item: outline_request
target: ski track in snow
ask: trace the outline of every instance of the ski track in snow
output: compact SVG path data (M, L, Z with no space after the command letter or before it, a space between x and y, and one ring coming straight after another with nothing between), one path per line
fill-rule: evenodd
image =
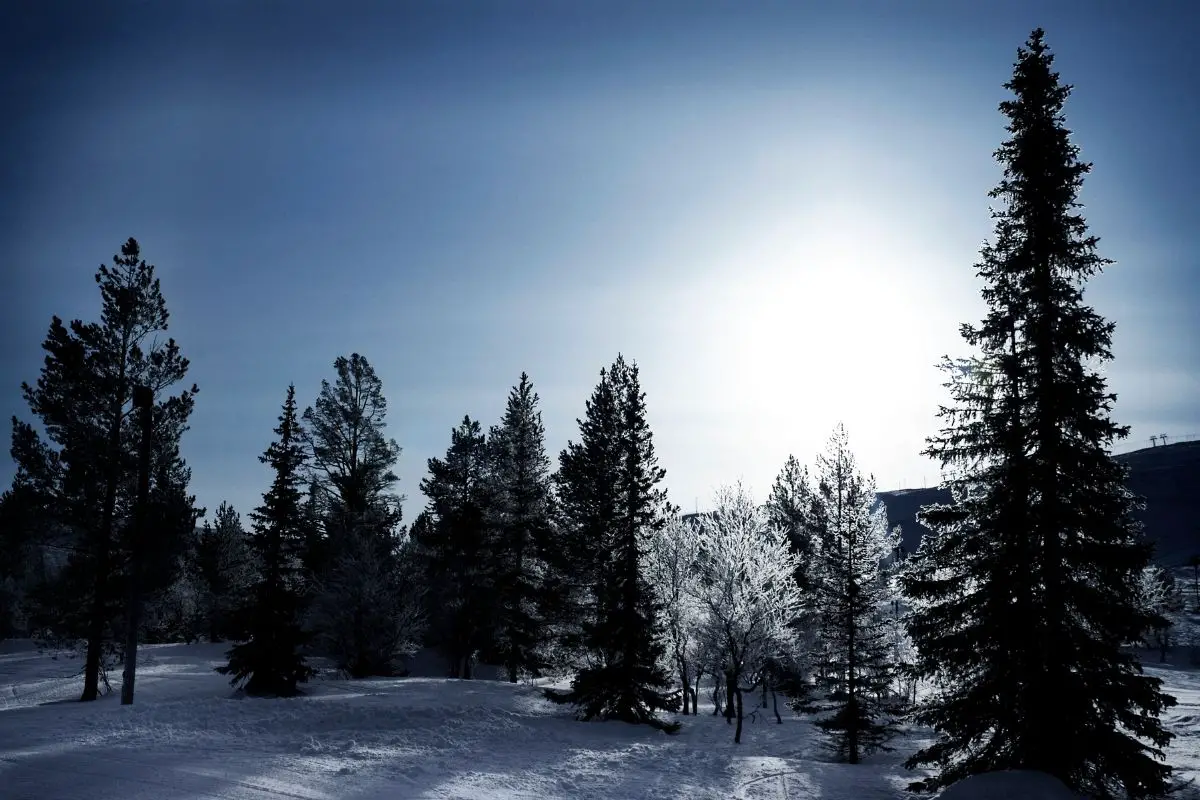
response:
M120 707L117 690L94 703L74 703L81 689L78 659L56 661L9 641L0 648L0 800L441 800L479 798L506 800L600 799L836 800L840 798L900 800L909 796L904 787L925 773L905 771L899 763L927 738L911 731L892 743L896 751L873 756L861 765L832 764L812 723L785 712L782 726L768 713L745 725L742 745L732 744L733 728L701 707L701 717L680 717L684 728L674 737L639 725L574 721L571 710L547 702L536 686L429 678L313 681L302 697L284 700L247 698L232 692L225 677L213 672L229 645L155 645L142 649L134 706ZM1180 703L1166 715L1167 726L1178 735L1167 755L1184 777L1200 777L1200 672L1149 665Z

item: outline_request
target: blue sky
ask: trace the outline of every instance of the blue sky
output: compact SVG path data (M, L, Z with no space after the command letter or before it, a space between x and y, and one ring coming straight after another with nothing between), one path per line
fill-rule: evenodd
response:
M885 489L935 482L937 469L919 455L944 395L934 364L943 353L964 354L957 326L982 314L973 264L990 228L987 193L999 175L991 155L1005 134L998 109L1018 46L1042 25L1065 80L1078 87L1066 110L1084 157L1097 165L1084 190L1087 218L1115 266L1091 284L1087 299L1118 325L1110 374L1118 421L1132 425L1134 439L1200 432L1200 334L1195 142L1200 141L1193 32L1200 13L1186 3L1048 2L486 2L141 2L7 4L0 15L0 43L8 53L0 84L10 117L0 134L0 225L7 263L0 274L0 413L29 419L18 386L37 378L49 317L95 319L100 301L91 275L132 235L158 269L176 337L201 390L184 447L199 500L211 513L222 499L249 512L270 479L257 457L267 444L289 381L307 406L338 356L360 351L377 368L389 401L389 431L404 448L399 471L409 520L422 502L416 485L465 412L491 425L523 369L541 394L549 450L556 461L602 368L620 352L638 361L671 498L688 510L739 477L762 495L790 452L809 463L841 420L863 465ZM8 485L13 466L1 460L0 484Z

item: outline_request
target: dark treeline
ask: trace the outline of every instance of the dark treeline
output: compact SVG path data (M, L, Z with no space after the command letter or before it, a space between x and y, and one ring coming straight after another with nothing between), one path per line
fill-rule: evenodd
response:
M914 789L936 790L971 774L1008 768L1041 770L1096 798L1161 796L1171 785L1159 712L1174 703L1128 649L1154 632L1164 643L1181 595L1154 566L1111 444L1128 433L1109 419L1113 400L1097 367L1109 358L1113 327L1082 302L1085 281L1107 265L1078 210L1077 195L1090 165L1080 162L1061 113L1071 88L1060 82L1039 29L1020 50L1002 110L1009 135L995 155L1005 172L996 190L995 233L976 266L989 314L961 331L975 357L945 363L950 400L926 452L944 465L951 503L922 509L920 519L933 533L905 560L870 476L859 469L841 425L810 469L790 456L765 499L736 486L720 491L711 512L683 517L667 498L637 363L621 354L600 372L573 437L554 461L547 452L538 394L523 372L490 427L465 414L418 482L428 504L406 523L383 387L368 359L357 353L337 358L310 406L301 410L295 386L280 387L281 406L273 432L264 418L261 460L274 475L258 506L243 515L224 502L202 526L180 447L199 389L186 383L189 363L167 331L168 313L158 280L133 238L96 275L102 306L97 322L53 320L43 346L46 361L36 384L21 387L34 424L13 418L14 482L0 499L0 625L57 649L77 649L83 663L81 700L95 700L124 651L131 581L145 604L138 633L143 641L228 642L228 663L219 668L241 691L268 696L296 695L324 663L351 677L402 675L422 647L438 652L449 678L478 680L482 666L511 683L547 676L570 686L543 692L584 719L613 719L675 731L697 708L702 683L740 742L746 716L780 716L779 704L816 719L833 756L852 763L890 745L901 723L927 725L937 737L907 763L937 770ZM148 498L140 509L136 494L141 433L132 402L138 386L153 395Z

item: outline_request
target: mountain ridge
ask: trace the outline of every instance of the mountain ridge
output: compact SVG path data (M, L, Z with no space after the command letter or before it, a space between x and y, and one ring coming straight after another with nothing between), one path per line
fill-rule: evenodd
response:
M1196 502L1200 497L1200 441L1189 441L1140 449L1113 456L1116 461L1126 464L1130 469L1128 485L1132 492L1145 500L1145 508L1134 514L1143 525L1147 536L1155 545L1154 562L1172 568L1184 566L1189 558L1200 553L1200 514L1196 510ZM921 539L929 529L916 521L916 514L922 506L951 501L949 493L938 487L919 488L878 492L877 496L886 504L889 526L901 525L903 552L914 553Z

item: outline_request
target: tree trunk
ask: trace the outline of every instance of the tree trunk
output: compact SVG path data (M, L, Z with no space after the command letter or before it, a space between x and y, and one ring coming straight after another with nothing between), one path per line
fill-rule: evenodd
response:
M689 710L688 706L690 693L690 687L686 662L684 659L677 659L680 674L682 689L682 714L687 716Z
M777 694L774 686L772 685L771 689L772 707L778 724L782 724L782 719L779 713L777 699Z
M743 727L743 702L742 689L734 684L735 688L734 692L736 703L736 712L737 722L735 732L734 744L739 744Z
M99 696L99 681L101 653L103 643L106 611L107 587L107 579L110 566L109 540L103 529L96 544L96 555L92 605L88 629L88 636L85 669L85 685L80 701L93 701Z
M848 760L850 764L859 764L859 740L857 699L853 694L849 700L849 706L852 713L847 716L849 716L848 735L848 746L849 756Z
M111 415L105 481L105 494L101 525L96 544L96 573L94 577L91 616L89 624L85 673L85 685L81 701L94 701L99 695L100 662L107 613L108 575L110 568L112 531L115 512L117 488L120 477L120 462L121 424L126 378L129 331L123 331L117 384L110 408Z
M153 397L148 387L138 385L134 392L134 403L141 409L142 439L140 445L137 496L134 512L134 524L130 555L129 582L129 606L127 610L127 624L125 658L121 698L121 705L131 705L134 699L138 638L142 608L141 585L141 560L146 534L146 508L148 501L150 463L153 422Z
M725 688L726 696L725 700L726 706L725 715L728 723L731 723L733 718L737 713L735 700L735 696L738 692L736 685L736 677L731 669L725 670Z

